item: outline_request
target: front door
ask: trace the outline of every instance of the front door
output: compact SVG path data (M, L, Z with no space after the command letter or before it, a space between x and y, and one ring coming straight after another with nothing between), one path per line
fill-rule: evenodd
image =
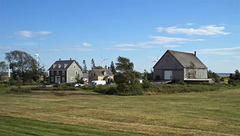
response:
M170 70L165 70L164 73L164 80L171 80L172 78L172 71Z
M55 83L60 83L60 76L55 76Z

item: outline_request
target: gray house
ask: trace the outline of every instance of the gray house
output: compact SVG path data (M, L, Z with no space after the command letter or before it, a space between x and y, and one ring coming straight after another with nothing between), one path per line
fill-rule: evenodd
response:
M197 58L196 53L197 52L191 53L181 52L169 50L167 50L163 56L160 59L154 66L153 68L154 70L154 80L157 81L164 81L170 80L181 81L194 81L205 82L209 82L209 80L207 76L207 67Z
M72 83L76 82L76 77L81 78L82 76L82 69L78 63L77 61L73 60L70 57L70 60L63 60L59 59L59 61L57 61L48 69L49 71L49 75L50 83Z

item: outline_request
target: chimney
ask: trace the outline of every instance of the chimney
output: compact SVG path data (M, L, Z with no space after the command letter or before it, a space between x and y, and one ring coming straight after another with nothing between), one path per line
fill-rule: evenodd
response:
M196 51L194 51L194 56L196 56Z
M59 58L59 61L61 61L61 58Z
M69 59L72 60L72 58Z

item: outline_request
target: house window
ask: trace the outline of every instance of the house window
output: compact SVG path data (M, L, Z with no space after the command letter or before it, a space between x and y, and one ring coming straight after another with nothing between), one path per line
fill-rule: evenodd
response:
M62 75L65 75L65 71L62 71Z
M76 64L74 64L73 66L74 70L76 68Z
M74 82L74 77L71 77L71 82Z
M51 77L51 82L54 82L54 77Z
M78 75L78 71L77 70L75 71L76 75Z
M59 75L59 71L56 71L56 74Z
M53 74L54 76L54 71L50 71L52 76Z
M65 81L65 77L62 77L62 81L64 84Z

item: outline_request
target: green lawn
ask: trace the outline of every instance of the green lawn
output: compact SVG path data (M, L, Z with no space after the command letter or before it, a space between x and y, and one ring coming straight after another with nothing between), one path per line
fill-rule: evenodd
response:
M88 127L72 125L68 125L64 124L47 122L32 120L20 118L8 117L4 116L0 116L0 121L1 119L0 126L0 134L6 136L12 136L27 135L46 136L46 135L51 136L56 136L60 135L67 136L91 136L98 135L102 136L123 135L131 135L135 136L135 135L139 136L144 134L139 134L127 132L119 131L113 131L104 129L100 129Z
M29 94L7 94L1 93L7 90L2 89L0 93L0 134L10 133L10 130L17 130L12 132L13 134L34 135L101 135L136 135L140 134L157 135L240 135L240 89L197 93L187 93L171 94L153 95L131 96L100 95L91 91L60 91L56 92L44 91L36 91ZM20 124L18 122L24 122Z

